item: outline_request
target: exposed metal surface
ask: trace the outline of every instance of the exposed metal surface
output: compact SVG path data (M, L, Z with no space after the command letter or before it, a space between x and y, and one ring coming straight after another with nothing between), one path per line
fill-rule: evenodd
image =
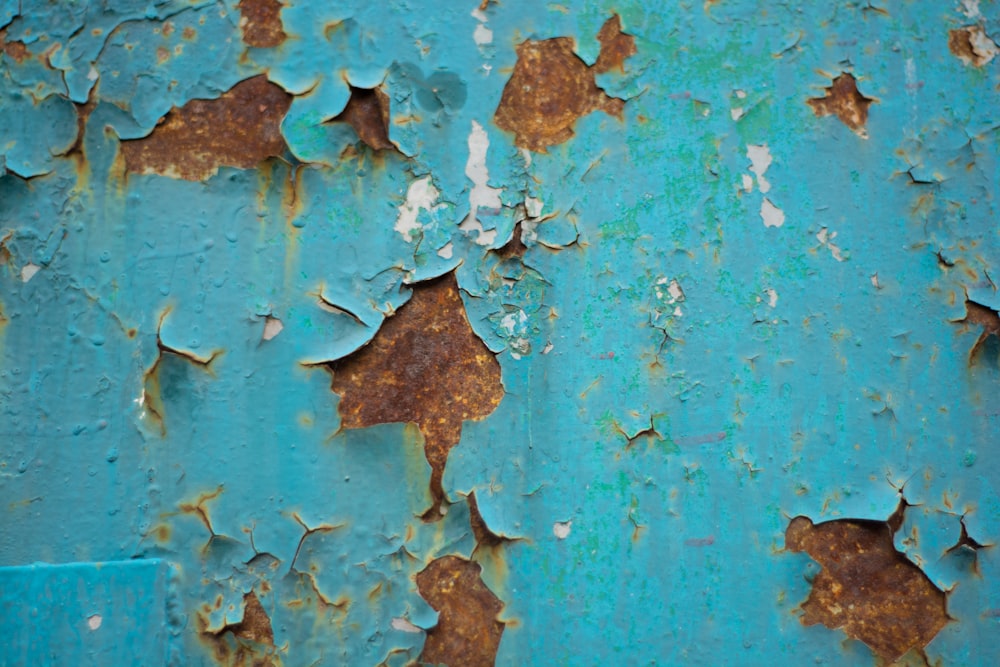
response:
M1000 171L1000 18L996 1L783 4L730 0L661 6L637 2L329 3L288 0L44 2L0 0L0 511L0 612L13 641L0 648L0 664L43 664L46 651L124 665L137 653L168 665L665 664L999 665L1000 461L994 443L1000 420L1000 321L997 175ZM113 646L90 623L135 631Z

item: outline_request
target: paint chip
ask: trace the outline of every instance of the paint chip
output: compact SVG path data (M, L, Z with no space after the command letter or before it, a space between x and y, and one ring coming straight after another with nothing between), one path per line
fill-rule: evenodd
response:
M764 198L761 204L760 215L766 227L781 227L785 221L785 215L783 211L777 207L768 199Z
M37 274L41 267L32 263L28 263L22 267L20 275L23 283L27 283L29 281Z
M103 621L102 616L98 614L90 615L87 620L87 624L90 630L94 631L98 630L101 626Z
M394 617L391 622L391 628L408 633L418 634L423 632L423 629L415 625L405 618L399 617Z
M557 539L562 540L566 539L570 535L572 523L572 521L565 522L555 522L553 525L553 533Z
M277 336L284 328L283 324L280 319L272 316L268 316L265 321L264 329L262 334L262 338L265 342L271 340Z
M765 177L766 172L773 161L772 156L767 145L748 145L746 155L751 161L750 171L756 175L758 187L761 193L767 193L771 188L770 184Z

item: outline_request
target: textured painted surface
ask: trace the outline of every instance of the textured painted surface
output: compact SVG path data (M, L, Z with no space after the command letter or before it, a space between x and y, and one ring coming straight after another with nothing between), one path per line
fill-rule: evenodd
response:
M0 664L44 664L55 651L94 655L88 613L119 633L118 649L163 651L165 664L377 665L442 660L457 664L875 664L998 664L1000 480L1000 325L998 207L1000 5L992 1L779 4L723 0L660 8L637 2L336 3L251 1L0 2L0 558L4 626L21 640L0 648ZM106 594L99 571L141 598ZM57 568L63 585L35 595Z

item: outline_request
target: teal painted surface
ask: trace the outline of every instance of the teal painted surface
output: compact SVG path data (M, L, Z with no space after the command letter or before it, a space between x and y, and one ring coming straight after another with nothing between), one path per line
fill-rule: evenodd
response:
M168 637L175 664L214 664L203 635L241 620L245 594L254 589L271 620L281 665L406 663L419 655L424 635L394 628L393 618L430 629L437 615L420 597L412 577L436 557L475 550L463 496L475 490L486 525L511 539L496 552L477 552L486 582L506 606L497 664L873 664L872 652L839 631L800 625L796 614L816 567L806 555L783 552L783 531L790 517L886 519L903 495L912 506L896 542L949 596L950 623L926 649L931 663L991 665L1000 662L998 549L977 550L978 570L948 547L960 539L960 516L980 544L1000 540L998 342L995 335L969 360L981 328L961 324L967 298L997 309L998 61L974 68L948 52L948 30L971 24L997 35L997 3L892 2L883 14L852 2L795 6L724 0L656 8L632 2L501 3L474 17L475 3L288 3L280 15L289 40L268 50L243 45L235 3L131 2L86 3L0 2L0 24L34 56L0 60L0 235L8 255L0 270L0 566L158 558L175 566L178 634ZM342 432L328 373L308 365L348 355L374 336L384 317L409 299L408 285L455 269L472 326L500 360L506 396L492 416L465 424L443 482L452 506L442 522L424 524L430 474L416 429L398 424ZM121 173L118 141L147 135L172 106L218 94L261 72L296 97L281 127L290 152L251 171L224 167L205 183ZM610 95L627 99L622 121L597 112L576 122L574 137L542 154L520 151L492 119L522 40L570 36L586 63L598 57L597 30L615 12L639 53L596 80ZM324 124L347 104L349 86L383 86L391 100L390 136L402 154L344 156L357 139L345 124ZM864 138L807 105L842 71L851 72L872 104ZM162 429L146 408L146 374L162 354L158 344L212 361L206 369L174 353L161 356ZM395 229L411 185L427 178L439 194L419 214L409 236ZM488 181L475 188L468 162L477 125L486 132ZM497 254L528 210L525 257L503 259ZM76 106L89 99L96 104L86 123L82 159L65 153L77 139ZM57 647L81 641L53 621L39 637ZM772 161L763 177L750 170L749 146L766 146ZM462 225L486 185L502 202L472 210L483 231ZM780 228L763 224L764 197L785 216ZM284 324L277 337L262 340L268 316ZM359 319L320 308L317 293ZM5 624L28 623L22 612L5 612ZM491 42L476 44L476 27L491 30ZM161 587L149 604L168 604ZM23 664L6 646L3 661Z

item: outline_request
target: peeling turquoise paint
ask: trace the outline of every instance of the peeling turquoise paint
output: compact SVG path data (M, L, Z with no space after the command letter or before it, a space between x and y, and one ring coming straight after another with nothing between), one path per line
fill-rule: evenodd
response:
M947 31L971 24L1000 36L996 2L801 5L724 0L659 8L636 2L496 3L328 3L287 2L280 15L288 40L274 49L245 47L236 2L6 2L0 4L5 43L23 42L30 58L0 53L0 240L0 559L4 626L31 641L0 648L0 664L66 664L73 652L101 664L107 633L120 632L115 664L188 664L214 664L209 635L239 622L252 589L269 616L281 665L403 664L416 659L437 615L418 594L413 576L447 553L479 560L484 581L505 604L497 664L873 664L870 650L833 629L801 626L796 615L817 565L782 548L790 517L886 519L903 496L910 505L895 544L949 594L950 624L925 648L930 664L990 665L1000 663L997 548L953 551L963 527L981 545L1000 540L998 338L991 337L970 357L982 327L962 322L966 300L997 310L999 80L996 60L974 68L949 52ZM312 365L353 353L410 297L408 285L455 270L472 327L500 360L505 397L492 416L466 424L444 474L450 510L442 521L424 524L430 474L418 429L400 423L342 431L328 374ZM195 98L212 98L260 72L295 96L281 127L289 152L250 171L224 167L206 183L123 173L118 144L151 133L163 115ZM623 69L597 75L598 86L626 102L623 120L595 112L577 121L574 137L539 154L521 150L491 121L523 40L570 36L585 63L597 61L599 27L616 12L638 48ZM373 155L337 117L352 87L382 87L390 99L389 137L400 150ZM845 71L872 103L863 139L833 116L816 117L808 104ZM476 550L464 496L473 492L489 530L512 539L493 551ZM524 258L499 255L519 222ZM92 103L76 153L78 110ZM104 615L103 634L84 625L91 614ZM163 422L150 412L152 381ZM284 328L265 337L269 318Z

